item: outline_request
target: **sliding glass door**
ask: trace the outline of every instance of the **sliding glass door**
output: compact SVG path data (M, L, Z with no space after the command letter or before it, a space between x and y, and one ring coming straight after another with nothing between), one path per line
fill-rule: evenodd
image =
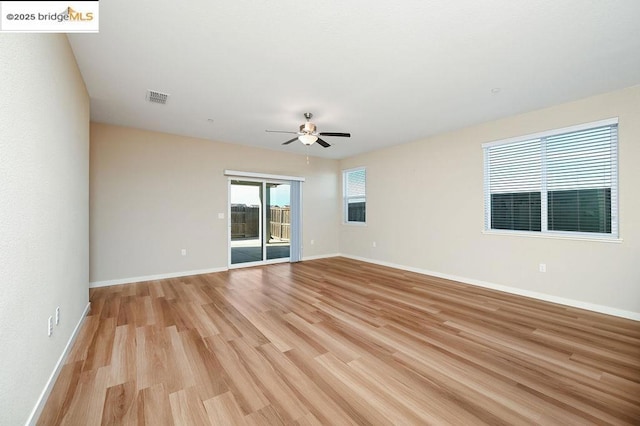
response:
M266 203L267 209L266 213L267 219L267 227L265 235L266 243L266 260L290 258L291 212L290 204L291 194L290 184L286 183L281 184L275 183L266 183L267 192Z
M230 184L230 213L231 231L230 236L231 258L231 264L254 262L263 261L262 222L261 218L263 211L262 207L263 191L263 184L260 182L242 181L232 180Z
M291 183L260 180L244 180L230 179L229 193L230 207L230 234L229 238L230 260L230 266L245 266L282 261L288 261L290 257L291 233Z

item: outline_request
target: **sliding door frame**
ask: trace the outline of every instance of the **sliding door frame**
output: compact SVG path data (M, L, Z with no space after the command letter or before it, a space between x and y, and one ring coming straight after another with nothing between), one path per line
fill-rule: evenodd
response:
M267 209L270 207L266 205L268 184L272 183L277 184L287 184L292 188L295 181L302 182L305 178L276 175L269 175L247 172L241 172L225 170L225 174L228 178L227 190L228 198L227 206L228 222L227 242L228 248L228 268L232 269L270 264L290 262L292 257L291 251L292 247L300 249L300 241L296 245L291 240L289 247L290 251L289 256L285 258L267 259L267 236L268 232L267 225ZM261 224L259 225L262 256L262 261L247 262L232 264L232 248L231 229L232 231L231 214L231 186L233 181L256 182L262 184L262 196L260 201L262 213L260 218ZM301 241L302 227L302 206L299 202L298 216L298 220L291 219L292 224L295 223L301 228L295 232L291 229L290 236L298 235ZM299 259L301 254L298 254L294 259ZM301 197L301 186L300 188L300 199ZM290 197L294 196L290 192Z

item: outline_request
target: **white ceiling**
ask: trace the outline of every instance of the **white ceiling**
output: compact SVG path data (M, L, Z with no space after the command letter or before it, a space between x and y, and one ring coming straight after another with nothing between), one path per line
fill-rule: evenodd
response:
M312 112L319 131L352 132L352 138L325 137L333 146L326 149L314 144L309 151L312 155L338 159L387 146L413 141L427 136L640 83L640 0L406 0L397 2L336 0L227 1L195 0L180 2L105 0L100 2L100 34L69 34L69 38L91 97L91 120L213 140L304 153L306 149L299 141L286 146L280 144L294 135L265 133L265 129L295 131L304 120L303 112ZM171 94L166 105L151 104L145 100L147 88Z

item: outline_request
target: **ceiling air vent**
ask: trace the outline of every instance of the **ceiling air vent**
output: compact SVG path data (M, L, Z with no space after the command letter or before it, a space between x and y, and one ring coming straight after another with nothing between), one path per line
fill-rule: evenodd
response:
M152 90L148 90L147 93L146 98L149 102L162 104L166 104L169 95L168 94L157 91Z

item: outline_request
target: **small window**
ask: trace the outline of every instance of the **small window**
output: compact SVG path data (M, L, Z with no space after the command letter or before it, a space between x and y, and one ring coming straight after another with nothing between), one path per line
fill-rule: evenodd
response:
M485 190L485 230L495 230L609 237L618 238L617 213L617 166L617 119L615 119L508 140L483 145L485 162L484 178Z
M357 168L359 169L344 170L343 175L344 213L344 219L345 223L366 223L366 172L365 168Z

